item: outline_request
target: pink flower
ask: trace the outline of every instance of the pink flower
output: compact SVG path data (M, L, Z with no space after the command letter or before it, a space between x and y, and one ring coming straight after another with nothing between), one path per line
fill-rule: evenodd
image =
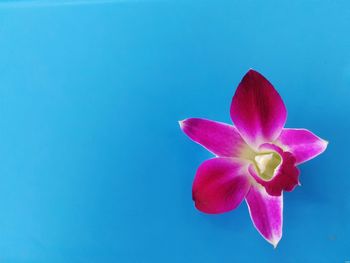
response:
M306 129L296 129L284 128L287 112L284 104L280 96L269 81L259 73L253 70L249 70L240 83L232 100L230 114L235 126L209 120L197 118L190 118L179 122L181 129L194 141L200 144L217 156L202 163L196 173L193 185L192 193L196 208L204 213L217 214L234 210L245 198L253 224L262 236L275 247L276 247L282 236L283 208L283 191L292 191L299 183L299 171L296 166L315 157L323 152L326 148L328 143Z

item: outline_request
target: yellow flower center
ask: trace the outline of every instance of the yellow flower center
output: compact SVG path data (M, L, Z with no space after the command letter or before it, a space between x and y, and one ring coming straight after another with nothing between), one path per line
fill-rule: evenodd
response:
M271 180L274 176L277 169L281 163L281 156L275 152L268 152L266 153L260 153L256 155L255 154L254 161L255 167L258 174L262 179L267 181Z

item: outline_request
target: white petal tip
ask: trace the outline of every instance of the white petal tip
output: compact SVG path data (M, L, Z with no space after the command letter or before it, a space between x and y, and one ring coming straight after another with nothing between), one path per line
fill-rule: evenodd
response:
M184 125L185 120L182 120L178 121L180 128L182 129Z
M275 240L274 238L273 240L269 240L270 244L275 248L273 249L276 249L278 244L280 240L281 239L277 239Z

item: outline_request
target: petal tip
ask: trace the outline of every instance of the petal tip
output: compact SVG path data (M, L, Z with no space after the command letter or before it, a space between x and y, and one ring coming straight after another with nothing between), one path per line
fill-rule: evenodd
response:
M249 68L246 74L251 73L256 73L257 71L252 68Z
M330 142L326 140L322 140L325 148L327 148L327 147L329 143Z
M259 77L259 78L261 77L265 79L266 79L263 75L256 70L252 68L249 68L249 69L243 78L247 77L251 78L249 77Z
M270 238L265 237L262 233L260 233L263 238L269 243L273 246L274 249L276 249L282 237L282 233L281 235L273 236Z
M319 153L323 153L327 148L329 143L329 141L322 139L320 141L321 148L321 152Z
M272 236L271 239L266 238L264 237L266 240L267 241L275 248L273 249L276 249L282 237L282 235L278 235L276 236Z
M184 125L186 120L185 119L183 120L178 121L180 128L183 129Z
M281 235L271 236L273 237L269 238L265 236L258 230L260 234L268 243L272 245L274 249L276 249L282 237L282 233Z
M275 239L277 240L273 240L269 242L273 245L274 249L276 249L280 240L281 239Z

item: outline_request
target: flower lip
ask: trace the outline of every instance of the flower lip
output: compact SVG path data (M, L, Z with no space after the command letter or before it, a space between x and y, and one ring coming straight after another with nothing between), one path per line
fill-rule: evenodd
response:
M248 169L250 173L257 183L265 187L268 194L273 196L277 196L281 195L283 190L286 191L292 191L299 183L299 171L295 165L295 158L290 152L286 152L282 150L279 146L272 144L265 143L258 148L263 152L274 153L280 157L281 161L274 171L273 176L266 180L261 174L261 173L254 163L251 164Z

